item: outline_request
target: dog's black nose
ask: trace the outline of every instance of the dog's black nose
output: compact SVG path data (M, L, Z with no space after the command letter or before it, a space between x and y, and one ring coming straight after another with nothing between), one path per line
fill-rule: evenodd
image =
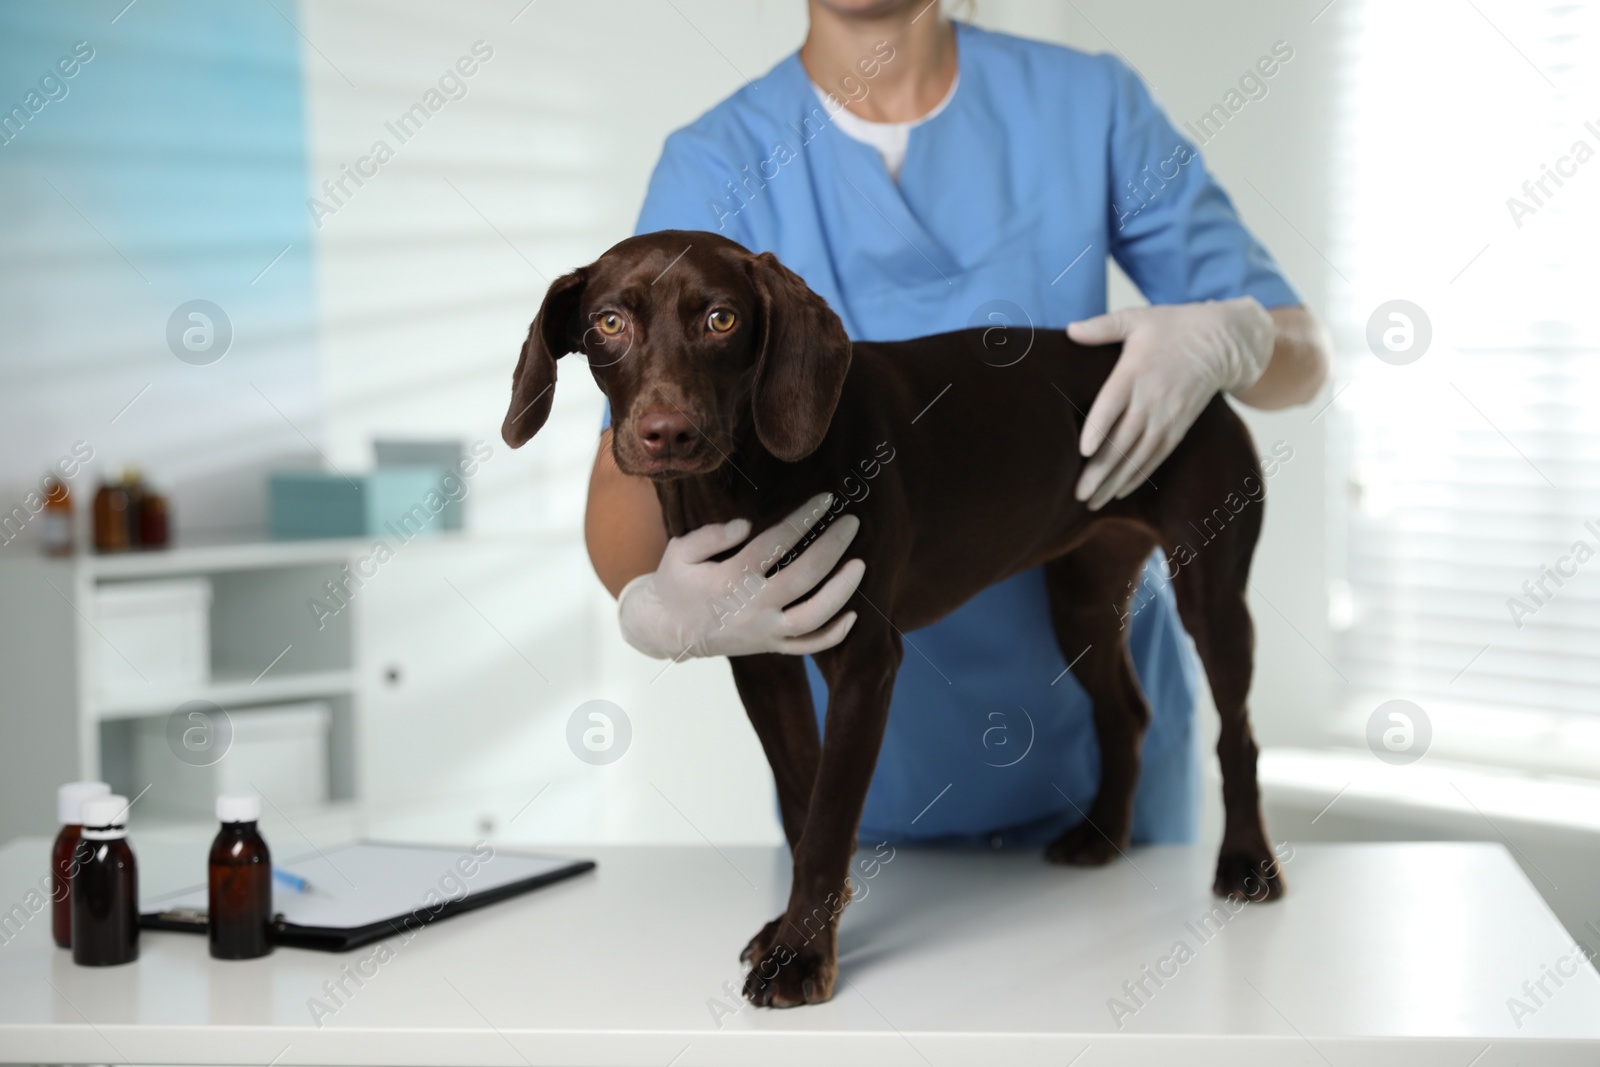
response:
M682 455L690 450L699 438L694 426L682 411L653 407L641 414L637 421L637 432L641 443L647 454L654 458L664 458Z

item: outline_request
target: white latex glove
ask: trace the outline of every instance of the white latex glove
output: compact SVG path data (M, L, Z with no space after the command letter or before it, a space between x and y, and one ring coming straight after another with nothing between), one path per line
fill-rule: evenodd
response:
M1275 344L1276 326L1267 311L1251 296L1221 301L1125 309L1069 324L1068 337L1081 344L1124 342L1123 351L1085 418L1079 453L1093 457L1084 467L1075 494L1093 510L1130 494L1166 459L1217 391L1237 392L1253 385L1265 370Z
M841 515L790 564L769 579L763 575L807 534L833 501L832 493L810 499L784 521L755 537L742 551L720 563L710 558L740 544L750 535L748 520L706 525L669 541L659 568L628 583L619 595L619 618L624 639L635 648L655 658L730 656L764 653L810 654L830 648L843 641L856 618L855 612L838 613L860 583L866 566L860 559L850 560L803 604L787 607L817 586L839 562L860 526L855 515Z

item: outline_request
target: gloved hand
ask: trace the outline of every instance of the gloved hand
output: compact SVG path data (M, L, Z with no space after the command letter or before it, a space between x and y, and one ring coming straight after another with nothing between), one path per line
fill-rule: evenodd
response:
M1276 327L1268 312L1251 296L1221 301L1125 309L1069 324L1068 337L1081 344L1125 343L1117 363L1088 412L1080 442L1080 454L1093 457L1084 467L1075 494L1093 510L1130 494L1165 460L1217 391L1238 392L1254 384L1268 365L1274 347Z
M635 648L657 659L765 653L809 654L830 648L843 641L856 618L855 612L838 613L859 585L866 566L860 559L850 560L805 603L786 607L812 590L839 562L860 526L857 516L841 515L790 564L769 579L763 576L816 525L807 517L823 515L834 500L831 493L812 498L784 521L757 536L739 553L719 563L710 558L737 545L749 536L748 520L706 525L669 541L659 568L628 583L619 594L619 617L624 638Z

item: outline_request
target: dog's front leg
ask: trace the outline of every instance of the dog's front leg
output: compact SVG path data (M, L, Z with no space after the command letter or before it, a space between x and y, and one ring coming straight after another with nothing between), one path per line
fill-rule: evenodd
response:
M737 688L751 724L761 742L774 777L785 834L793 854L803 833L819 761L820 743L810 689L801 657L781 654L763 654L730 658L730 663Z
M902 651L898 637L880 615L873 627L863 614L845 643L817 657L830 693L820 760L802 835L793 850L793 874L787 910L758 934L745 953L752 966L743 989L747 998L758 1004L782 1008L831 999L837 970L837 926L850 896L848 875L860 818L883 736L893 684Z

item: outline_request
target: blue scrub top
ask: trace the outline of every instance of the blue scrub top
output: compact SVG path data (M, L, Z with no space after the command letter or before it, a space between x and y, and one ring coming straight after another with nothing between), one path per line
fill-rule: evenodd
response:
M1229 200L1131 71L1118 60L956 24L960 81L946 109L913 129L898 183L890 178L875 148L851 139L834 124L795 54L666 140L635 230L714 230L754 251L771 251L829 302L854 340L898 340L995 322L1055 329L1106 310L1108 254L1155 304L1255 296L1266 308L1300 303L1269 255L1242 226ZM1099 758L1090 705L1053 638L1042 574L1035 569L991 588L933 626L907 634L883 744L861 822L861 840L1033 846L1079 822L1098 788ZM1195 837L1198 781L1193 711L1198 671L1168 584L1152 559L1129 621L1132 658L1154 714L1144 744L1133 831L1135 842L1183 842ZM826 683L807 662L819 723L826 708Z

